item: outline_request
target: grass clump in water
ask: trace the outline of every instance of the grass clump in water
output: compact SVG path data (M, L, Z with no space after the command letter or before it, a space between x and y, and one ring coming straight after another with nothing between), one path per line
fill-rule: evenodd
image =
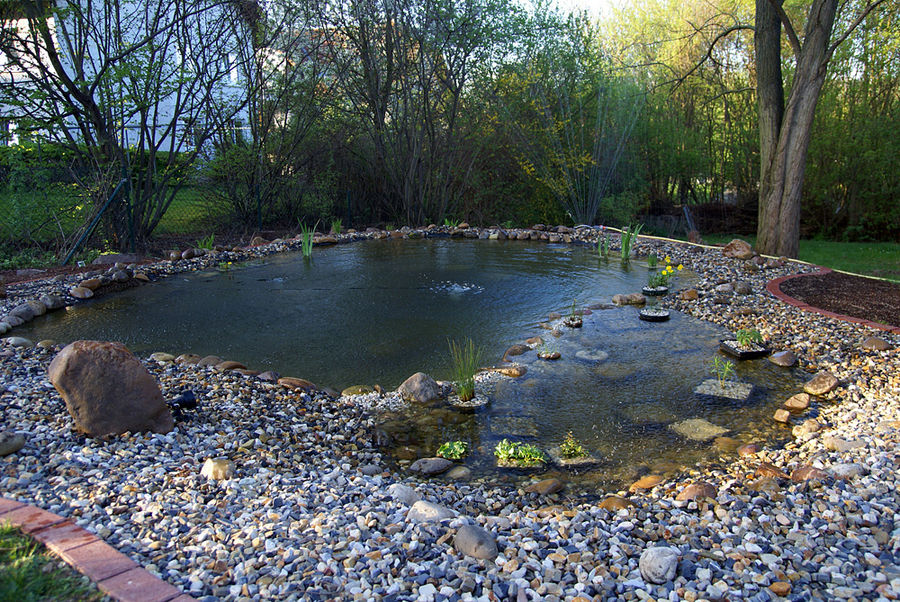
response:
M300 222L301 238L301 251L304 258L310 258L311 256L313 245L313 236L318 225L318 222L314 225L312 229L308 228L304 222Z
M475 345L473 341L467 337L461 344L453 340L448 340L452 365L453 380L456 386L458 395L461 401L469 401L474 398L475 387L474 376L482 362L483 350Z
M520 442L516 442L503 439L495 446L494 454L497 458L499 462L509 464L525 467L537 466L546 462L547 458L543 451L533 444L528 444Z
M444 443L436 450L436 456L451 460L460 460L468 453L468 443L456 440L458 441L449 441Z
M87 579L68 567L59 566L61 561L41 545L11 526L0 524L0 600L49 600L66 601L75 600L91 602L107 599Z

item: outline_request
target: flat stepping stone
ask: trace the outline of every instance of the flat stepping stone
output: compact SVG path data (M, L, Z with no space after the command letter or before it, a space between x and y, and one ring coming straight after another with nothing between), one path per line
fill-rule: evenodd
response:
M553 463L558 466L569 471L576 473L593 469L600 465L601 459L591 454L585 456L570 458L562 456L559 446L547 450L547 453L550 457Z
M715 425L704 419L700 418L692 418L670 425L669 428L678 434L692 441L707 442L724 435L728 433L729 429Z
M609 358L609 353L603 350L598 349L596 350L583 350L579 351L574 355L577 359L588 362L593 362L598 363L604 361Z
M752 393L753 387L751 383L727 381L723 384L716 379L706 379L694 389L696 394L744 401L748 399Z

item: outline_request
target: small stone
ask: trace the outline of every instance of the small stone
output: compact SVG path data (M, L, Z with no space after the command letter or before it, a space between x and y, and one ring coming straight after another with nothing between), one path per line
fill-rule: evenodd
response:
M446 478L453 480L466 480L470 479L472 475L472 471L468 467L462 466L455 466L446 473Z
M774 420L778 422L785 423L790 423L791 412L786 409L781 408L776 410L773 416Z
M798 393L786 400L784 404L785 408L792 413L800 413L808 409L810 402L810 396L806 393Z
M635 504L629 500L620 496L610 495L603 500L599 505L600 508L614 512L635 507Z
M526 366L516 365L509 366L493 367L488 369L489 371L498 373L511 378L519 378L528 372Z
M562 490L564 485L559 479L553 478L549 478L537 482L525 487L524 491L527 493L535 493L542 496L550 495L558 492Z
M220 372L224 372L232 370L240 369L244 370L248 368L243 364L239 362L231 360L226 360L215 365L215 369Z
M864 441L854 440L848 440L834 436L827 436L823 438L822 442L826 449L833 451L843 453L858 448L864 447L865 445Z
M879 351L886 351L892 349L892 345L887 341L879 337L868 337L861 344L862 348L866 350Z
M660 475L647 475L642 477L637 481L631 484L629 491L633 493L637 491L651 489L660 483L664 481L664 477Z
M366 385L356 385L345 388L341 393L341 396L349 396L364 395L369 394L374 392L374 388L370 386Z
M523 344L517 344L513 345L507 349L503 356L502 361L506 362L510 361L510 357L521 355L531 350L530 346Z
M768 358L770 362L778 366L785 367L793 367L797 362L797 357L791 350L784 350L778 352L772 353Z
M453 544L455 549L460 553L464 555L479 559L487 559L491 560L497 557L499 552L496 540L491 533L481 527L473 525L464 525L457 530Z
M807 481L824 481L830 479L828 473L809 465L803 465L794 470L791 475L792 482L797 483Z
M742 457L752 456L757 454L760 450L760 446L755 443L751 443L740 446L737 450L738 455Z
M681 300L688 301L693 301L699 299L699 294L697 290L693 288L687 289L681 292L680 295Z
M412 521L425 522L437 522L457 516L457 512L449 508L424 500L420 500L415 502L407 513L407 519Z
M824 395L836 388L839 383L838 379L832 374L826 371L822 371L818 373L809 381L804 386L804 390L807 394L820 396Z
M422 372L418 372L410 377L399 386L397 391L406 401L414 401L420 403L426 403L441 397L441 389L433 378Z
M223 362L224 361L221 357L213 355L208 355L201 358L197 363L198 366L205 367L213 367Z
M790 593L791 589L791 584L787 582L781 581L776 581L768 586L769 590L774 594L782 597L786 596Z
M675 549L665 546L654 546L646 549L641 555L639 561L639 569L641 574L645 581L655 584L660 585L672 580L675 576L678 563L679 554Z
M6 343L15 347L33 347L34 343L30 340L26 338L13 336L3 339Z
M192 365L196 365L201 359L200 355L192 354L181 354L174 359L175 363L181 364Z
M411 506L421 499L421 495L416 492L413 488L399 483L394 483L388 487L388 495L393 499L406 505Z
M715 499L717 496L716 488L710 483L702 481L690 484L686 487L677 495L676 500L681 501L687 501L708 498Z
M11 431L2 431L0 434L0 457L6 456L16 452L23 448L26 441L24 435Z
M68 290L69 295L78 299L88 299L94 296L94 293L91 289L79 286L74 287Z
M316 391L317 389L316 385L307 380L293 377L282 377L277 380L277 384L289 389L303 391L308 393Z
M150 359L157 362L162 363L166 363L175 361L175 356L171 354L163 352L155 352L150 355Z
M417 472L425 476L429 476L442 473L448 470L453 464L453 462L444 458L435 457L429 458L422 458L413 463L409 468L412 472Z
M219 481L233 478L235 468L233 462L225 458L208 458L201 469L201 475L209 479Z

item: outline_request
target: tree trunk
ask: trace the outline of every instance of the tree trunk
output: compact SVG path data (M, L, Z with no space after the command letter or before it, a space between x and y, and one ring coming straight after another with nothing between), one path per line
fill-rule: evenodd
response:
M757 83L759 94L761 161L757 243L757 251L774 256L797 257L799 248L800 210L805 166L816 106L824 81L830 54L828 48L837 7L837 0L815 0L810 9L803 44L797 53L797 65L786 109L778 120L784 93L776 94L776 89L781 87L780 67L776 70L772 63L780 58L780 39L772 36L772 13L776 11L768 2L778 0L757 0L757 31L755 35L757 62Z

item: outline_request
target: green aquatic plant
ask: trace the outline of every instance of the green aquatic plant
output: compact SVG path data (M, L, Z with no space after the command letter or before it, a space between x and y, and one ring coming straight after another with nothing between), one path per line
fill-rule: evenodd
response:
M652 269L657 267L658 263L658 257L655 252L651 252L647 257L648 267Z
M460 220L448 218L444 218L443 223L444 226L451 228L457 228L460 223L461 223Z
M338 235L342 232L342 218L334 218L331 222L331 228L330 230L331 234Z
M301 248L302 256L306 259L311 258L313 243L313 237L318 224L318 220L312 229L308 228L304 222L300 221L301 239Z
M468 442L458 441L449 441L442 444L436 451L436 455L450 460L460 460L468 453Z
M500 462L516 464L522 466L534 466L543 463L547 461L546 455L536 445L517 442L512 442L506 439L502 439L495 447L494 454Z
M735 338L740 348L747 348L753 343L763 343L763 337L759 331L755 329L741 329L735 332Z
M559 449L561 457L569 459L589 456L586 450L575 438L572 431L568 431L566 436Z
M456 386L457 393L461 401L469 401L474 398L475 390L474 376L480 366L484 352L468 337L461 343L448 339L452 368L453 380Z
M635 226L628 225L622 232L621 237L621 246L620 252L622 261L628 261L633 246L644 224L639 224Z
M731 361L723 359L716 355L713 360L713 370L719 382L720 386L724 387L729 378L735 374L734 365Z
M609 238L606 232L605 226L600 225L600 234L598 237L598 245L597 250L600 257L606 259L609 257Z

